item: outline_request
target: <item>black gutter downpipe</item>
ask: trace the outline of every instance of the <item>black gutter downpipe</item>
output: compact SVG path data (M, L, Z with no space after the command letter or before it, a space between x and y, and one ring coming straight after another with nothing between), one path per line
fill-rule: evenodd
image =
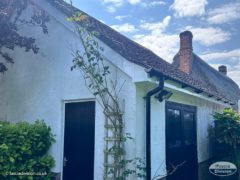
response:
M152 90L147 93L145 97L146 101L146 180L151 180L151 96L163 90L164 86L164 76L161 76L159 80L159 86Z

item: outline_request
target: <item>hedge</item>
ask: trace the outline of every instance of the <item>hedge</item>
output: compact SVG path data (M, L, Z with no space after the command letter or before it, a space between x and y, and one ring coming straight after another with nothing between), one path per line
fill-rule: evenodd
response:
M37 120L34 124L32 124L25 122L21 122L14 124L4 121L0 121L0 179L11 179L15 180L21 179L32 180L46 180L50 179L51 175L51 170L55 165L55 161L53 157L47 154L47 153L53 142L55 142L54 136L51 132L51 128L46 125L43 120L41 121Z

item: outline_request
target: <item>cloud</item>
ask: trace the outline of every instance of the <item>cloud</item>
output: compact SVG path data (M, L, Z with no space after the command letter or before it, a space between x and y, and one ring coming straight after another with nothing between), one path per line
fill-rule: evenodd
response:
M106 4L106 11L110 13L112 13L116 12L117 8L122 6L124 4L124 0L104 0L102 1L105 6Z
M151 50L159 56L171 63L172 60L174 55L178 52L178 48L179 38L178 34L164 34L164 32L169 25L170 24L171 16L166 16L161 22L151 23L141 22L140 28L145 29L143 30L150 31L146 34L136 34L133 38L136 42L142 45Z
M154 33L160 33L164 31L165 31L165 30L168 26L171 20L171 16L166 16L163 20L162 22L150 23L142 22L142 24L140 26L141 28L146 30L151 31L152 35Z
M142 3L142 0L102 0L102 2L105 6L106 4L106 11L112 13L116 12L118 8L122 6L126 3L128 3L132 5L137 5Z
M166 3L166 2L158 0L147 2L144 0L102 0L102 3L107 7L105 7L108 12L113 13L117 11L117 9L125 4L129 4L133 6L134 6L138 5L144 7L144 8L149 7L157 6L161 5L165 5Z
M179 34L165 34L164 32L158 33L153 32L155 31L151 31L151 33L146 35L147 34L138 34L132 37L138 43L153 51L156 54L165 60L171 63L174 56L178 51L179 49ZM213 67L217 69L220 65L224 64L228 66L228 76L231 78L240 85L240 49L233 49L235 50L220 52L212 52L200 55L201 58L205 60ZM196 36L196 34L193 35Z
M106 9L107 12L112 13L116 12L116 7L112 6L107 6Z
M152 1L148 2L145 1L147 0L128 0L126 1L132 5L141 5L143 7L151 7L155 6L164 5L166 4L166 2L159 0Z
M115 16L115 19L119 20L120 21L121 21L126 18L131 17L128 15L120 15L122 16L118 15L120 16Z
M154 52L161 57L171 63L174 56L179 50L179 34L166 34L165 31L170 24L171 16L166 16L162 22L153 23L149 23L141 22L140 28L151 32L147 34L136 34L133 38L135 41L148 48ZM191 30L193 34L193 39L204 45L209 46L217 44L222 43L230 39L231 33L226 32L219 28L210 27L206 28L199 28L190 26L185 29ZM222 53L221 56L228 57L231 52L231 59L235 58L234 57L234 52L236 58L239 57L239 50L235 50L226 54ZM215 54L206 54L202 55L203 59L210 60L210 57L217 56L220 54Z
M141 3L141 0L128 0L129 3L133 5L135 5Z
M201 57L201 58L205 60L212 66L217 69L219 66L220 65L224 64L222 63L219 62L225 61L224 62L225 66L226 64L228 67L228 76L231 78L240 85L240 49L235 49L233 50L221 52L211 52L206 54L202 54Z
M103 0L103 3L106 4L110 4L117 7L122 6L124 1L122 0Z
M236 3L226 4L220 7L215 9L211 9L208 11L208 15L207 20L210 24L220 24L232 21L239 19L240 19L240 3L238 2Z
M227 76L231 78L233 80L238 84L239 87L240 85L240 64L237 64L233 66L227 65L227 69L228 73L227 71ZM217 70L218 70L218 67L223 64L215 64L209 63L211 66Z
M133 5L140 5L145 8L148 7L152 7L161 5L165 5L166 3L166 2L159 0L147 2L143 0L127 0L128 2L129 3Z
M228 70L228 76L231 78L240 86L240 61L239 64L235 66L231 66Z
M162 1L153 1L149 2L142 2L141 5L143 7L152 7L166 5L166 2Z
M165 60L171 63L174 56L178 51L179 46L178 48L179 36L177 35L171 34L167 34L159 33L161 34L156 34L152 33L154 34L144 35L137 35L132 38L138 43L153 51L156 54Z
M109 26L119 32L124 33L130 33L138 31L137 30L135 26L131 24L127 23L123 23L125 24L115 25Z
M175 11L175 16L177 17L194 16L201 16L205 14L205 7L208 3L207 0L175 0L173 4L169 8Z
M205 28L196 28L189 26L190 27L186 27L186 29L191 31L193 34L193 36L194 40L199 42L203 45L207 46L211 46L217 44L219 44L225 42L229 40L231 35L230 33L222 30L223 29L211 27Z
M153 1L149 3L149 6L155 6L162 5L166 5L166 2L162 1Z
M235 50L220 52L213 52L205 54L202 54L201 57L205 60L213 62L215 60L219 61L220 60L226 60L226 62L230 60L232 61L236 61L236 60L240 62L240 49L233 49Z

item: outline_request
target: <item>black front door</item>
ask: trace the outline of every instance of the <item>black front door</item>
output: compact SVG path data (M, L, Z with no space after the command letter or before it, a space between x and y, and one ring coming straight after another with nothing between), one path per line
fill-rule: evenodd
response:
M192 106L185 105L171 102L167 102L166 105L166 162L167 168L169 175L167 176L167 180L197 180L197 154L196 131L196 108Z
M95 121L95 101L90 101L88 102L66 103L65 108L65 123L64 146L64 163L63 180L82 180L84 179L89 180L93 180L94 162L94 143Z

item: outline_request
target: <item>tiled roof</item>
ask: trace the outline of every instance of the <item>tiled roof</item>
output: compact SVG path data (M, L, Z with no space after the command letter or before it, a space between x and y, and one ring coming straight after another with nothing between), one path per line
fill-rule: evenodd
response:
M98 38L103 42L129 61L145 68L159 73L170 79L178 82L193 88L193 89L201 91L214 96L218 99L225 99L225 100L233 103L231 99L229 99L222 93L208 84L198 80L183 72L179 70L175 67L161 58L151 51L128 38L99 21L78 9L73 7L62 0L48 0L51 4L64 13L68 16L72 16L75 12L81 12L87 15L89 23L88 30L98 32Z

